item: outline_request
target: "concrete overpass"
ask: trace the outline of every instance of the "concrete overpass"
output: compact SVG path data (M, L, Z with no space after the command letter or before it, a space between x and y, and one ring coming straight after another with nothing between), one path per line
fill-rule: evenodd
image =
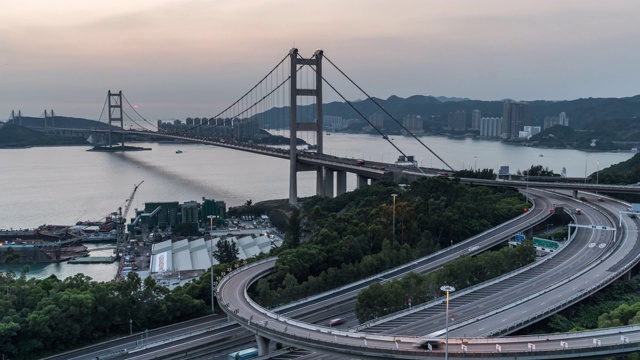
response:
M352 173L357 175L357 187L365 186L373 181L384 179L402 180L413 181L421 177L450 176L451 172L438 169L410 167L405 165L370 161L360 163L355 159L338 157L326 154L319 154L312 152L298 152L296 156L298 165L296 171L317 171L318 167L324 169L324 181L318 185L317 193L332 197L346 193L346 173ZM527 188L571 190L577 199L578 191L610 193L640 193L640 186L625 185L590 184L578 182L569 183L561 182L475 179L469 178L460 178L460 182L473 185L502 186L526 189ZM288 150L222 139L201 138L158 132L134 130L111 130L115 133L122 133L163 138L217 146L267 156L290 160L292 156ZM335 177L336 193L333 193Z
M307 348L365 358L442 358L442 352L420 352L411 346L418 338L400 334L372 334L364 332L342 331L304 323L272 313L259 307L247 295L245 288L268 272L273 263L267 261L247 268L244 272L235 272L225 278L218 287L218 296L229 316L256 333L260 345L264 349L267 343L264 339L270 338ZM556 283L558 287L550 286L548 280L532 285L534 292L528 301L535 301L545 292L550 299L558 295L562 300L551 304L538 300L543 305L540 310L522 301L520 308L529 309L535 313L524 318L530 320L546 316L590 294L626 273L640 260L636 247L638 234L633 220L626 219L618 241L609 238L607 245L590 252L589 247L577 244L568 256L575 259L571 261L565 259L561 262L568 268L577 263L583 264L571 272L558 267L557 272L567 272L566 279ZM636 327L623 327L600 332L585 332L578 334L562 334L552 336L513 338L458 338L451 343L459 346L449 355L453 358L472 357L513 358L539 359L544 358L570 358L599 356L637 351L640 346L640 330ZM507 329L490 330L488 334L517 329L522 323L523 313L517 307L510 306L491 311L497 319L485 316L486 320L471 319L470 323L476 324L478 331L486 330L485 326L502 327ZM611 204L608 216L596 211L592 215L607 218L612 227L615 223L615 217L611 213L627 204ZM592 286L576 291L588 278L595 279ZM505 326L503 320L506 312L512 312ZM489 304L473 304L484 311ZM421 319L420 323L431 323L435 319ZM587 241L593 237L583 230ZM496 302L497 298L493 297L484 301Z

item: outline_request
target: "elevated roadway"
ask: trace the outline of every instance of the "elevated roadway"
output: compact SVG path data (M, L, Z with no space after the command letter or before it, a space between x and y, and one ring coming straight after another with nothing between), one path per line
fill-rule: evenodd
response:
M378 179L391 178L398 180L405 178L410 181L424 176L438 176L451 173L452 172L429 168L419 168L410 166L371 161L358 164L355 159L337 157L331 155L300 151L297 155L297 162L304 166L314 169L320 166L337 171L343 171L353 173L371 179ZM502 186L518 188L558 189L563 190L594 192L619 193L640 193L640 186L624 185L590 184L578 182L569 183L565 182L554 182L532 181L498 180L460 178L460 182L473 185ZM148 131L132 130L116 130L112 132L179 140L216 146L289 160L290 155L288 150L228 140L199 137L183 136L175 134Z
M576 281L587 287L599 282L600 273L584 283L579 276L588 272L615 251L619 242L614 241L614 231L588 230L578 233L557 251L526 267L489 282L454 293L450 299L450 312L455 314L455 322L450 325L450 334L462 337L485 337L505 334L527 326L534 322L583 298L586 294L577 294ZM365 332L403 334L418 334L438 336L444 332L444 306L441 300L417 308L405 314L399 313L391 317L376 320L362 326ZM613 229L616 225L613 214L599 211L571 199L565 199L566 204L583 207L583 215L575 216L577 225L606 225ZM619 237L624 238L623 228L617 230Z
M462 318L459 323L468 323L451 331L460 331L458 336L479 334L479 336L510 332L525 324L529 320L535 321L573 303L590 294L621 276L637 262L637 228L632 220L626 219L618 234L618 241L614 241L610 231L609 236L596 234L592 230L580 231L583 235L575 238L566 250L555 256L568 256L552 274L545 270L520 284L512 283L510 289L499 289L482 301L460 304ZM218 294L226 312L244 326L266 337L307 348L369 358L414 358L428 356L435 358L442 357L438 352L417 354L410 344L415 342L417 338L393 334L372 334L364 332L345 332L303 323L268 311L259 307L248 298L244 289L262 275L268 272L272 264L266 262L229 276L218 286ZM590 346L578 347L586 342L565 339L561 348L559 341L551 346L546 337L540 344L529 338L494 339L490 341L483 339L465 339L466 354L460 344L459 357L482 353L482 357L495 356L488 353L500 348L504 356L530 358L565 358L637 351L640 338L633 329L617 329L630 335L622 338L617 334L607 340L597 338L601 333L585 332L583 337L592 339ZM613 227L615 216L589 211L586 221L606 221ZM442 310L439 317L423 319L415 323L444 322ZM607 207L614 212L627 204L608 202ZM424 334L429 328L415 328L411 330ZM479 343L492 343L492 348L475 346ZM444 324L433 326L436 334L441 331ZM498 303L494 309L484 309L494 303ZM556 279L550 287L550 276ZM520 293L532 288L528 295ZM477 318L477 314L488 315L483 318ZM501 291L506 295L501 297L496 295ZM510 344L502 348L503 341ZM455 307L455 297L450 302ZM635 255L629 260L630 251ZM471 319L463 319L467 315L471 315ZM480 309L474 313L473 307Z
M539 223L543 222L551 216L549 210L553 207L554 201L549 199L531 196L533 204L529 211L516 218L504 223L453 246L444 249L427 257L335 290L274 309L274 311L288 317L309 322L320 321L354 309L356 295L373 282L400 277L410 271L425 273L436 270L448 262L460 256L476 254L503 242L514 234L526 230ZM240 339L247 343L246 335L251 334L236 323L221 324L210 319L202 322L197 327L186 322L182 337L176 337L173 327L169 330L158 329L148 333L149 338L142 349L141 334L121 339L119 342L107 343L78 350L48 359L95 359L96 357L114 359L118 358L127 359L129 351L134 351L139 358L154 358L174 352L185 354L191 348L214 343L220 348L233 343L228 340L228 334L235 339ZM189 346L180 346L176 343L189 343Z

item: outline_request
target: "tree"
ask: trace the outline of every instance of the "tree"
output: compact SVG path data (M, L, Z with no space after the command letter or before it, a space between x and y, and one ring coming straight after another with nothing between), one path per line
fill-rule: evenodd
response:
M228 239L220 239L216 244L216 248L213 252L213 257L221 263L229 264L234 262L238 260L238 255L239 251L235 242L233 242Z
M16 264L20 262L20 254L17 252L11 247L10 247L6 250L5 255L5 263L8 264Z
M289 248L294 248L298 247L300 243L301 231L301 223L300 210L295 207L289 220L289 224L287 228L287 231L285 235L285 242Z

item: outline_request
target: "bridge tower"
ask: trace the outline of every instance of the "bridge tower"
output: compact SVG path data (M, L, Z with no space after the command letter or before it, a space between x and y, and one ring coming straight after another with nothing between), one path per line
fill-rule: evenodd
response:
M55 127L54 117L55 115L53 110L52 108L50 116L45 108L44 113L44 125L45 133L48 127Z
M117 93L112 93L109 89L108 94L109 118L109 147L112 147L112 123L116 123L116 126L119 122L119 128L123 130L123 121L122 98L122 90ZM121 138L121 143L124 148L124 132Z
M306 59L298 57L298 48L292 48L289 53L291 65L290 66L290 140L290 178L289 201L291 205L297 205L297 171L316 171L316 194L322 196L325 194L324 175L324 170L322 166L316 167L302 167L297 162L297 131L316 131L317 151L318 154L323 154L323 135L322 128L323 123L322 100L322 65L323 51L319 49L314 54L312 58ZM315 122L298 123L297 119L297 96L304 96L315 97L316 107ZM315 68L315 89L298 89L297 76L298 65L309 66Z
M11 119L13 124L22 125L22 115L21 110L18 110L18 113L16 117L15 110L12 110L11 115Z

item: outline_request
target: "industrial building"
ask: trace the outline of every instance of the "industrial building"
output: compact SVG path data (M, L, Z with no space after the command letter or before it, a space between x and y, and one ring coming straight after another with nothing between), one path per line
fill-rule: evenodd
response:
M214 265L218 264L218 261L212 256L212 252L217 249L217 242L221 240L220 236L209 240L202 238L191 240L184 239L177 241L168 240L154 244L152 248L150 266L150 274L164 273L187 272L202 270L202 272ZM234 236L228 237L226 239L236 244L238 249L238 259L243 260L248 259L260 254L268 253L272 248L281 246L282 242L281 238L270 235L253 236L248 235L238 238Z

